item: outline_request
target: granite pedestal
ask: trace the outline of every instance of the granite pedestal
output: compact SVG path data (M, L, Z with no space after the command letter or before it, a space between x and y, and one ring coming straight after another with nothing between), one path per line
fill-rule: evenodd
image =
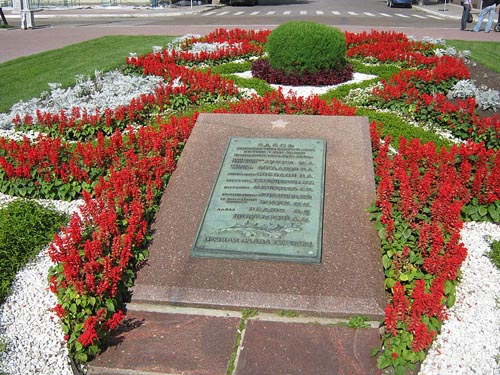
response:
M385 300L379 238L366 210L375 198L375 187L368 119L364 117L213 114L201 114L186 145L175 171L164 194L153 228L153 240L149 248L150 256L143 268L139 270L132 299L136 303L168 304L218 308L254 308L258 310L291 310L310 315L338 317L350 317L360 314L376 320L383 319ZM321 139L326 141L326 160L321 263L317 264L303 264L277 261L195 258L191 256L191 250L230 137Z

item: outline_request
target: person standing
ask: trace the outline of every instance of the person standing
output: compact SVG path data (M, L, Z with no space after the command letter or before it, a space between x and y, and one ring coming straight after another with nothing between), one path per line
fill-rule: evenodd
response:
M466 30L467 19L468 20L469 19L472 8L472 0L464 0L463 3L463 11L461 21L461 26L460 30Z
M479 32L482 22L486 15L488 15L488 20L485 29L485 33L489 33L492 27L493 21L494 16L496 12L496 7L500 0L483 0L482 4L483 6L478 18L478 20L472 31L475 32Z

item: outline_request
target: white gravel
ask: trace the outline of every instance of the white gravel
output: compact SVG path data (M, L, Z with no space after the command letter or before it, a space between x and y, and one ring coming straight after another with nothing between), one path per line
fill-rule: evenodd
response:
M45 251L42 251L34 262L28 264L16 277L11 294L0 310L0 337L7 345L6 351L1 359L0 370L12 375L20 374L37 374L72 375L73 373L69 360L68 351L57 318L50 309L54 307L57 301L55 296L47 288L47 275L51 262Z
M468 250L468 255L462 266L462 279L457 288L457 302L449 311L449 318L443 324L441 333L434 342L432 347L421 367L419 375L468 375L472 374L489 375L500 375L500 270L494 266L486 255L491 249L490 244L492 240L500 240L500 226L490 223L473 223L466 223L461 233L462 241Z

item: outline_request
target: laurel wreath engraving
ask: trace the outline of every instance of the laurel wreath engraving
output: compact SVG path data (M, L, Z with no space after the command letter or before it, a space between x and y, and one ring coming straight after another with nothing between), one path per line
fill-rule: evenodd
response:
M279 239L287 235L288 233L302 231L301 225L297 223L293 223L289 225L274 224L272 223L268 224L264 224L252 223L248 221L243 224L237 224L230 227L221 228L216 231L216 233L233 232L239 233L245 237L267 237Z

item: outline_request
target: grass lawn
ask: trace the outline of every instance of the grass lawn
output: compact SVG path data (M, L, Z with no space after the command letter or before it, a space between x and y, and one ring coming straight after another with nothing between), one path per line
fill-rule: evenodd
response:
M75 83L75 75L93 76L95 71L109 71L125 63L125 58L132 52L143 54L151 51L154 45L164 46L173 38L166 36L106 36L100 38L68 46L63 48L23 57L0 64L0 112L7 112L13 104L20 100L28 100L34 97L39 97L42 92L49 89L48 83L60 83L65 87L70 86Z
M461 50L469 50L471 54L470 58L489 68L497 72L500 72L500 64L499 60L500 54L500 42L490 42L474 41L452 40L448 40L447 44L455 47Z

